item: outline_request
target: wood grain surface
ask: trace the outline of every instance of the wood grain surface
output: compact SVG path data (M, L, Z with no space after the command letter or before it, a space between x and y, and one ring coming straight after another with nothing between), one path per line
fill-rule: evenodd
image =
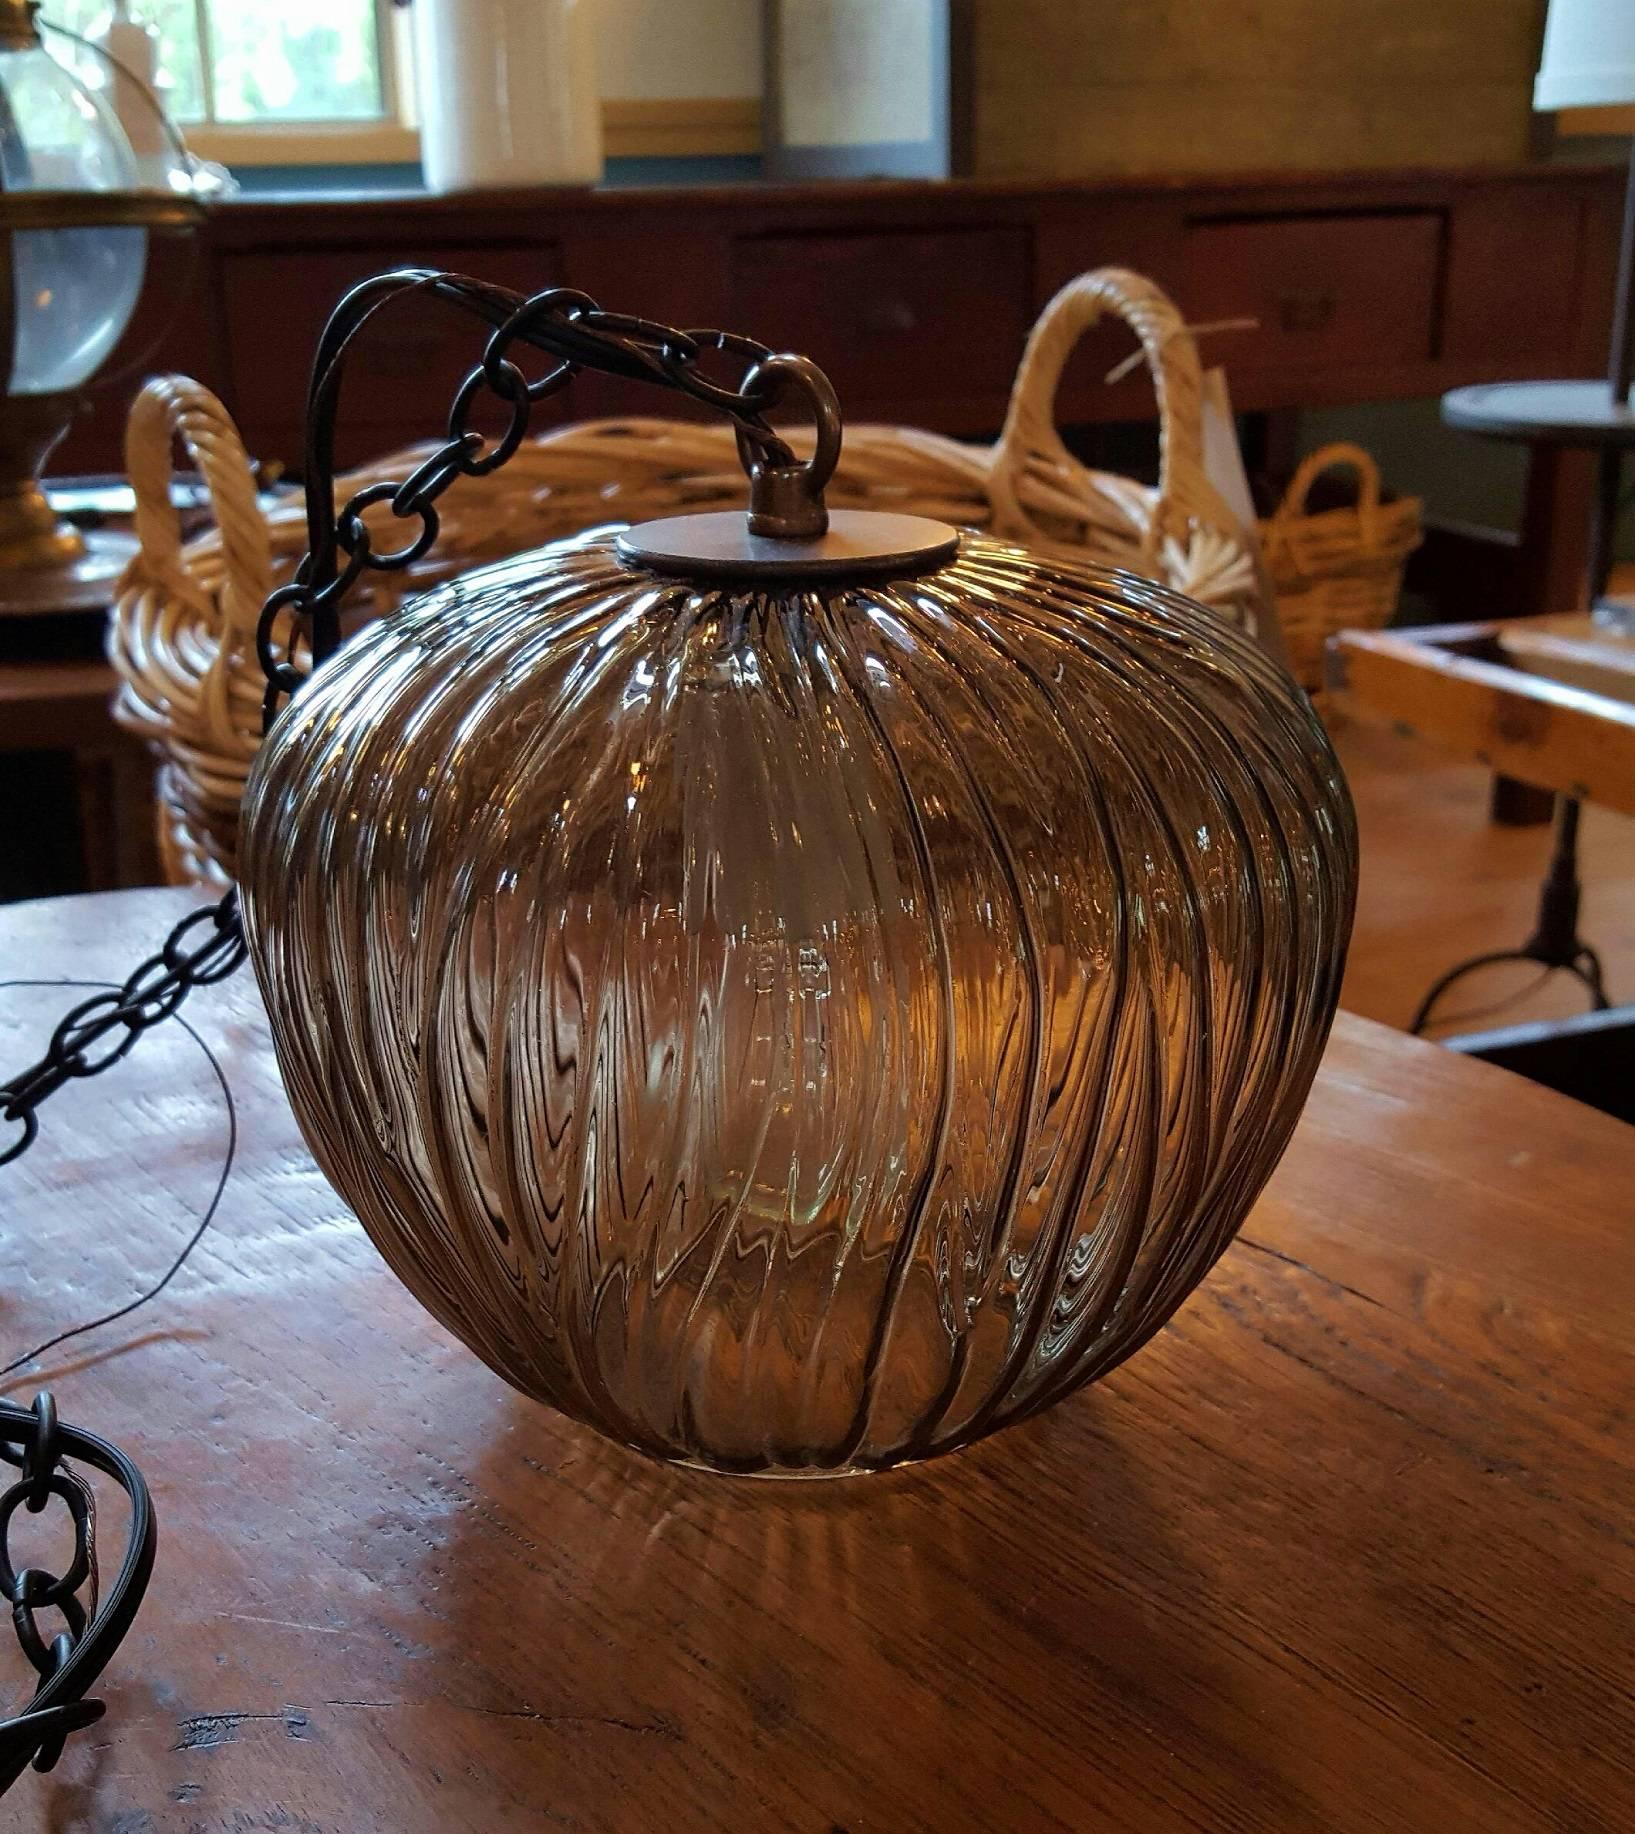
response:
M1635 634L1602 623L1589 613L1573 612L1502 624L1497 638L1505 656L1513 665L1591 693L1626 702L1635 700Z
M1527 150L1527 105L1538 52L1539 14L1528 0L1446 0L1430 9L1406 0L1353 0L1341 15L1303 0L1262 0L1233 12L1229 31L1215 0L1105 0L1097 6L1063 5L1060 0L959 0L954 12L971 116L971 170L982 175L1265 170L1293 167L1363 170L1428 159L1463 165L1523 157Z
M133 1449L156 1490L160 1558L149 1602L106 1682L109 1716L0 1806L0 1828L194 1834L491 1834L533 1829L920 1830L1626 1830L1635 1825L1635 1475L1635 1132L1491 1069L1343 1016L1298 1139L1237 1243L1164 1333L1114 1375L1038 1420L936 1465L857 1482L758 1485L658 1467L596 1440L508 1391L417 1310L313 1168L284 1106L252 983L242 976L189 1005L240 1100L241 1151L217 1227L160 1302L12 1381L20 1395L49 1379L66 1414ZM196 1045L174 1025L148 1036L117 1071L54 1098L35 1152L0 1175L0 1344L6 1355L138 1289L168 1260L213 1187L225 1138L220 1094ZM0 973L119 978L190 901L186 892L139 892L0 910ZM26 1061L64 1001L56 989L0 991L0 1064ZM0 1676L16 1699L26 1678L4 1639Z

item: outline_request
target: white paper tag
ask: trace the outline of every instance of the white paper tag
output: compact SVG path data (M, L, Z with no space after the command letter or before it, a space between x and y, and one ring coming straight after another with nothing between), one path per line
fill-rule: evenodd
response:
M1263 646L1281 663L1287 663L1287 653L1277 613L1276 602L1261 557L1256 513L1238 438L1224 369L1218 366L1204 372L1202 396L1202 455L1205 474L1239 523L1259 581L1262 606L1256 633Z
M1203 377L1202 410L1202 452L1205 475L1227 503L1251 542L1256 539L1257 523L1250 488L1237 435L1224 369L1218 366L1207 370Z

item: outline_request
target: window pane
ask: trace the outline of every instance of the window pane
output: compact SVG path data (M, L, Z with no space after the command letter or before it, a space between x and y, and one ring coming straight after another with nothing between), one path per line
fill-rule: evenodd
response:
M224 123L281 120L350 120L380 118L384 112L375 0L283 0L279 5L247 5L244 0L208 0L216 118Z
M158 85L164 105L175 121L194 124L206 118L202 69L197 34L197 16L194 0L132 0L132 18L157 30L160 39ZM41 17L83 36L107 20L110 9L106 0L46 0ZM68 60L64 39L48 32L44 40L54 54L74 63L82 76L89 75L94 66L91 52Z

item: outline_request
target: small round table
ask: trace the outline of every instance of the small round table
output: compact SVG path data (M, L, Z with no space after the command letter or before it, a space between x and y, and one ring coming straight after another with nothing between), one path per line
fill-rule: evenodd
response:
M1442 397L1442 418L1448 426L1487 438L1596 451L1598 475L1588 560L1589 597L1596 614L1627 628L1628 609L1607 605L1603 597L1610 572L1623 452L1635 448L1635 412L1627 396L1617 401L1607 380L1559 380L1470 386L1451 391ZM1564 796L1556 798L1553 852L1541 887L1538 917L1533 934L1521 947L1484 953L1456 965L1436 981L1421 1002L1410 1029L1420 1033L1446 989L1473 969L1503 961L1527 961L1572 973L1585 985L1595 1011L1609 1008L1599 957L1577 931L1581 889L1577 866L1579 800Z
M1448 426L1486 436L1587 448L1635 446L1635 407L1614 404L1607 381L1574 379L1474 385L1453 390L1442 396L1441 413Z
M1597 483L1588 559L1589 597L1598 615L1605 609L1620 623L1625 616L1622 609L1601 604L1611 568L1623 453L1635 447L1635 410L1627 397L1617 402L1607 381L1573 379L1469 386L1451 391L1442 397L1441 412L1446 425L1483 437L1523 443L1594 451L1597 456Z

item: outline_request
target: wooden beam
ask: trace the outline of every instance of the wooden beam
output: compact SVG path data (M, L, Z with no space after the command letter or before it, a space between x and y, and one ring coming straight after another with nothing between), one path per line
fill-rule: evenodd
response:
M761 150L760 101L755 97L744 97L604 99L603 108L605 152L612 157L665 157L754 154Z
M1435 627L1410 633L1343 632L1329 644L1329 686L1354 710L1386 718L1400 731L1418 736L1476 762L1539 787L1635 815L1635 705L1612 701L1503 664L1494 625Z

